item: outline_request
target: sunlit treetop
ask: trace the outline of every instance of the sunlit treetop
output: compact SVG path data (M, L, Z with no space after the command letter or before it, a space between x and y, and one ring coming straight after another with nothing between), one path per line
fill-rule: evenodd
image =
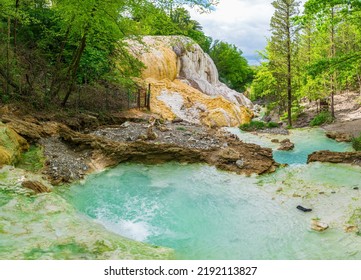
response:
M151 0L150 2L154 3L154 4L162 6L169 9L172 9L180 6L187 5L193 8L195 8L202 12L207 12L215 10L215 6L219 3L219 0Z

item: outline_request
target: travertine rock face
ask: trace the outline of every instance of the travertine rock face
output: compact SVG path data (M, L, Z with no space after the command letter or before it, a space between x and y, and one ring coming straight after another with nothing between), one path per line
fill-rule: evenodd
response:
M12 129L8 126L0 122L0 166L13 164L15 162L19 159L21 153L29 148L29 146L26 140L20 136Z
M217 69L214 63L208 54L204 53L202 49L190 39L182 36L147 36L143 38L144 45L134 41L130 41L129 44L132 53L142 61L146 67L142 74L142 79L147 83L152 84L151 97L151 110L165 118L171 120L178 117L193 123L201 123L212 127L227 126L237 126L243 123L248 123L251 119L254 113L250 110L253 106L252 102L242 94L230 89L224 84L220 82Z

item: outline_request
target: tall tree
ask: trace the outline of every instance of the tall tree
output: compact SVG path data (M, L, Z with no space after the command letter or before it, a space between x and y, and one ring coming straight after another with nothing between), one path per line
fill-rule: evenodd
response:
M326 72L329 76L329 91L331 103L331 114L334 119L335 117L335 107L334 96L338 88L341 89L341 85L339 85L340 79L343 75L338 72L344 67L349 68L348 64L352 61L347 61L347 63L342 63L343 57L350 52L346 46L346 53L340 50L350 43L342 37L342 33L350 30L344 28L342 32L340 26L344 23L348 26L351 22L352 14L360 8L360 1L344 0L308 0L305 5L305 13L307 18L316 22L317 32L325 34L328 38L328 43L325 44L328 46L328 52L316 62L314 64L313 70L315 74L324 75Z
M276 78L282 83L286 82L287 101L288 125L292 127L292 100L293 102L292 91L293 60L296 49L294 42L298 31L297 24L291 19L299 13L298 7L300 3L295 0L278 0L271 3L275 9L273 17L271 19L271 25L272 36L270 42L270 46L274 55L270 63L273 64L277 73Z

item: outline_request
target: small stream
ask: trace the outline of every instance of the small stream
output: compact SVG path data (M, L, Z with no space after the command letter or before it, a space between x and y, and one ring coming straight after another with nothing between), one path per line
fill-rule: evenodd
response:
M361 237L353 233L345 233L344 227L351 223L359 222L360 218L353 215L361 206L361 167L314 163L306 166L307 155L317 150L328 149L335 151L352 151L350 144L338 143L325 137L321 129L294 130L289 136L257 135L241 132L237 129L229 129L244 141L255 143L276 149L277 145L270 141L274 138L290 138L296 145L295 150L290 152L274 151L274 158L281 163L289 163L288 167L279 169L276 173L263 176L247 177L221 171L205 165L186 165L171 163L159 165L123 164L111 170L89 176L87 180L74 186L61 195L78 210L113 232L132 239L156 245L173 248L178 259L361 259ZM330 228L322 233L311 231L310 226L312 219L321 220L329 224ZM303 213L296 209L297 204L314 209L309 213Z

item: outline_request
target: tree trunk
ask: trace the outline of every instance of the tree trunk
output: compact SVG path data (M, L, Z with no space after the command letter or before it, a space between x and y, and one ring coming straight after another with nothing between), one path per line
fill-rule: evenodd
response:
M68 84L68 88L65 96L62 103L61 104L64 108L72 91L76 78L77 71L79 67L80 61L83 53L86 46L86 33L84 33L79 46L76 53L74 62L71 66L70 71L71 76L69 77L70 79Z
M18 12L20 4L20 0L16 0L15 6L16 10L15 12L14 27L14 39L13 37L14 45L14 53L16 53L17 47L17 33L18 17Z
M291 128L292 126L292 78L291 73L292 75L291 60L291 33L290 20L290 16L288 12L287 17L287 22L288 20L287 29L287 89L288 109L288 124Z
M9 95L10 93L10 82L9 84L10 76L10 47L11 33L11 29L10 24L11 26L11 20L9 15L8 20L8 36L7 41L6 64L6 94Z
M333 6L331 9L331 58L334 58L336 53L335 44L335 27L334 23L335 9ZM334 99L335 91L335 79L336 81L335 75L337 74L333 73L331 75L331 114L332 118L335 118Z
M71 28L71 24L69 24L69 25L66 32L64 40L62 44L61 49L57 58L55 68L55 74L52 80L50 88L50 95L51 95L50 99L53 100L58 94L60 90L60 85L58 86L56 90L55 91L55 87L60 81L59 82L60 78L59 75L60 67L61 59L62 59L66 44L68 40L69 35ZM75 19L73 18L71 22Z
M361 76L358 72L357 74L357 78L359 87L359 93L361 97Z

